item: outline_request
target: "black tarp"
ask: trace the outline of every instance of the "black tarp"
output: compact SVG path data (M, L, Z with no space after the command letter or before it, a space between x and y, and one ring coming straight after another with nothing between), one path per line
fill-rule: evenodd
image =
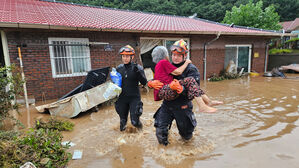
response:
M76 94L87 90L97 86L105 82L106 82L110 67L104 67L106 68L102 68L89 71L87 75L83 84L81 84L71 91L60 98L59 100L69 97Z

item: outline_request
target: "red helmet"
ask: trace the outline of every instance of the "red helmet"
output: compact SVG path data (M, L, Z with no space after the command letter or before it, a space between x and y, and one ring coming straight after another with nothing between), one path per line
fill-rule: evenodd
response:
M129 45L127 45L125 46L121 48L120 47L119 54L122 55L134 55L135 54L135 50L133 49L134 48Z
M188 50L187 43L182 39L177 41L170 47L171 52L174 52L180 54L184 54L188 53Z

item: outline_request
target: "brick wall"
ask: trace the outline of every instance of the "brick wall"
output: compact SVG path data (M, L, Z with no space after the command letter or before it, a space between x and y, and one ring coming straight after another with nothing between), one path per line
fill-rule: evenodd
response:
M265 51L266 43L269 39L262 37L253 37L231 36L220 36L217 40L206 46L207 64L207 78L214 74L219 74L220 71L224 69L225 51L225 45L243 45L247 44L252 45L251 62L251 70L261 73L264 71ZM193 63L199 68L202 79L203 77L203 72L204 67L203 62L204 54L204 44L210 41L216 37L216 35L213 36L209 35L197 35L191 37L191 58ZM257 58L254 57L254 53L259 53Z
M20 42L29 46L22 48L23 61L25 74L27 80L28 96L34 96L36 100L41 100L43 95L45 96L47 100L59 98L83 83L86 76L58 78L53 78L52 74L49 49L48 45L42 46L32 45L35 44L48 44L48 38L51 37L74 38L88 38L90 42L107 42L111 44L114 51L104 51L104 46L90 46L91 65L91 69L95 69L108 66L114 67L122 62L118 53L119 48L125 45L129 44L135 48L137 55L140 53L140 49L137 43L140 37L179 38L190 38L191 59L196 66L198 67L201 74L201 78L203 78L203 69L204 43L209 41L216 37L215 35L186 35L150 34L128 33L97 32L77 31L42 30L29 29L7 29L6 33L9 47L9 51L11 62L19 65L17 46ZM220 38L211 44L207 46L207 77L211 76L214 73L218 74L224 67L225 49L225 44L252 44L253 48L252 53L252 70L259 72L263 72L264 68L265 50L265 46L266 38L258 37L223 36L222 36ZM260 56L257 58L253 58L253 53L258 52ZM140 64L139 56L135 57Z
M9 49L10 58L12 63L19 65L17 45L20 43L27 44L27 47L22 47L21 50L22 53L24 70L27 81L28 96L34 96L36 100L41 100L43 95L44 95L47 100L59 98L75 88L83 82L86 76L73 77L53 78L52 75L49 48L47 45L43 46L35 44L48 44L48 37L80 38L88 38L90 42L109 42L113 46L113 51L104 51L104 46L95 45L90 47L91 65L91 70L108 66L114 67L122 62L118 54L119 48L127 44L131 44L134 48L136 44L136 38L133 34L123 33L114 33L92 32L59 31L45 30L39 30L23 29L21 30L10 30L6 31Z

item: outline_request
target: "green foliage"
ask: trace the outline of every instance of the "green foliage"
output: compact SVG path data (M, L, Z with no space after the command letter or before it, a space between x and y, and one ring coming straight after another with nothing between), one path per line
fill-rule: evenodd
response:
M64 146L61 144L62 136L60 132L56 130L45 129L41 129L35 130L31 129L22 136L16 138L10 141L0 141L0 149L3 153L1 154L0 163L0 167L5 167L10 168L19 167L25 163L29 161L33 163L37 167L65 167L67 163L71 158L71 154L65 151L70 146ZM47 157L48 161L45 163L40 162Z
M293 38L289 40L284 43L289 43L297 41L299 41L299 38Z
M18 111L18 105L12 103L16 96L20 95L22 92L22 88L23 82L18 68L13 65L14 66L8 67L0 67L0 116L0 127L4 119L8 118L12 118L12 116L10 116L9 111L14 109ZM9 75L9 74L13 74L14 75Z
M294 20L294 19L299 17L299 1L297 0L263 0L265 6L274 5L275 9L277 9L276 11L278 12L281 17L281 21L289 21Z
M62 139L62 135L60 130L72 130L73 124L69 122L65 122L54 119L50 119L48 123L37 121L35 129L31 129L26 132L0 132L0 149L1 153L0 160L0 167L11 168L19 167L25 163L29 161L33 163L36 167L57 168L62 168L66 166L68 162L71 158L71 154L65 151L69 148L69 144L65 146L61 144Z
M65 121L59 120L55 118L50 118L48 122L45 122L40 119L41 120L36 120L35 124L35 128L38 129L42 128L45 129L51 129L61 131L69 131L73 130L74 124L69 121Z
M290 49L281 49L273 48L275 49L270 49L269 52L270 55L277 54L286 53L290 53L294 50Z
M0 130L0 142L3 141L9 141L15 139L18 135L19 137L20 133L16 131L4 131Z
M283 27L279 24L279 20L280 16L275 11L275 6L271 5L267 7L263 10L263 2L261 1L257 2L256 4L251 0L248 4L244 5L240 5L240 7L238 7L234 6L231 11L227 11L223 20L223 23L231 24L233 23L236 25L251 27L264 29L275 30L279 30Z

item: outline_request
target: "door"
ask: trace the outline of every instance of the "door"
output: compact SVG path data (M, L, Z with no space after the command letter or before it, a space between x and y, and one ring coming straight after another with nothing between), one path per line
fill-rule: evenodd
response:
M243 46L245 47L238 47L238 58L237 65L238 69L240 69L244 68L244 72L250 72L248 71L249 65L249 47L247 46Z

